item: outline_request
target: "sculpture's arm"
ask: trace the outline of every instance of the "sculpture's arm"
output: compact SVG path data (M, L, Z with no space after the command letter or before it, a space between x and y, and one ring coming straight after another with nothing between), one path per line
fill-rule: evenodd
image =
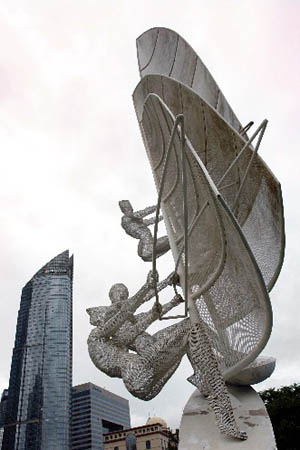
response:
M135 211L133 215L139 218L143 218L152 213L156 211L156 205L152 205L154 206L147 207L144 209L139 211Z
M161 306L161 313L162 317L164 315L172 309L185 301L183 299L180 294L176 294L171 301Z
M150 274L149 272L146 283L143 285L135 295L126 300L127 307L129 312L135 312L138 308L140 306L146 301L148 301L144 299L148 298L149 293L152 289L153 285L152 281L150 278Z
M102 336L113 336L126 321L134 322L137 325L139 315L135 317L133 314L140 305L149 300L156 294L153 288L153 278L152 271L150 271L147 278L147 282L143 286L136 295L122 302L122 306L120 308L113 316L105 322L101 328L101 332ZM174 273L172 273L164 280L156 285L159 292L167 286L172 284L174 280ZM164 314L176 305L180 303L179 297L181 296L176 295L172 300L162 307L162 314ZM152 308L147 317L149 316L148 320L146 320L146 328L154 321L158 318L158 311ZM150 319L149 325L147 324Z
M101 334L101 336L106 337L113 336L121 326L126 320L132 320L133 313L132 315L132 313L128 311L127 306L126 304L122 304L122 305L118 312L111 318L105 322L103 326L99 327L99 331Z
M177 285L178 279L178 277L176 273L172 272L170 275L163 280L157 284L157 291L159 292L164 289L168 286L172 286L175 282ZM145 297L144 302L148 301L152 298L154 297L155 293L154 288L152 288Z
M113 317L119 310L121 306L115 303L109 306L103 306L88 308L87 311L90 317L90 323L95 326L97 326L101 329L107 321Z
M126 326L121 328L120 333L116 333L118 342L123 344L127 346L133 342L136 338L138 336L142 333L155 321L159 318L159 312L156 307L156 304L148 312L137 314L139 315L134 316L136 322L132 324L127 323ZM162 317L164 315L173 308L179 305L183 300L181 296L176 294L171 301L162 306L161 313Z
M128 306L128 312L135 312L138 308L140 306L154 297L155 293L153 286L154 281L153 280L153 275L151 270L148 274L146 283L142 287L137 293L126 301L126 303ZM158 292L173 284L174 277L174 273L172 273L163 280L157 284L157 288Z
M146 226L149 226L155 223L156 219L156 217L154 216L148 219L144 219L143 221ZM159 216L158 222L159 221L163 220L163 216Z

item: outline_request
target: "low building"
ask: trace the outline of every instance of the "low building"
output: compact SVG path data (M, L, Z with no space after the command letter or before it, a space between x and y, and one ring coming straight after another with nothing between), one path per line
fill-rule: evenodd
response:
M153 417L148 419L146 425L123 430L120 432L112 432L104 434L104 450L143 450L147 449L156 450L160 450L177 449L177 445L173 445L178 442L178 434L173 434L167 426L166 422L162 419L158 417Z
M102 388L91 383L86 383L72 388L72 399L71 446L71 450L104 450L104 445L103 443L104 439L103 434L109 432L119 432L130 427L129 401Z

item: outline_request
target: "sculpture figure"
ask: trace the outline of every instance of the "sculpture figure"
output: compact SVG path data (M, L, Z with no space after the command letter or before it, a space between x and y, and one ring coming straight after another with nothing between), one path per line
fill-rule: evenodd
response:
M111 306L103 306L87 309L91 324L97 327L91 331L88 341L88 346L91 359L98 368L109 376L122 378L127 389L136 397L148 400L156 396L166 382L175 371L187 349L187 340L190 323L188 318L151 335L145 331L158 317L159 313L155 306L147 312L134 315L138 307L151 299L154 295L152 277L152 272L150 272L147 281L134 297L129 298L128 289L124 284L114 284L110 290L109 296L112 303ZM180 295L175 295L171 301L162 306L160 314L164 315L183 301ZM157 285L159 291L173 283L174 275L172 274Z
M121 226L129 236L139 240L138 249L138 255L145 261L152 261L153 237L149 227L151 225L155 223L155 216L148 219L143 218L156 211L156 206L148 207L140 211L134 211L129 200L123 200L119 202L120 208L124 215L121 220ZM161 256L170 249L169 241L167 236L163 236L158 239L157 244L157 257ZM162 216L158 219L162 221Z
M119 201L119 205L123 215L121 224L126 233L139 241L137 254L145 261L152 261L152 269L146 282L137 294L130 298L126 286L121 284L114 285L110 292L111 306L88 309L91 324L97 327L91 332L88 343L91 358L95 365L109 376L122 378L127 389L138 398L148 400L157 395L178 366L183 355L187 354L194 372L188 379L207 399L221 433L244 441L248 437L237 425L227 388L226 381L240 384L261 381L272 373L275 365L274 359L258 357L270 337L272 325L272 311L268 293L275 284L283 262L284 244L284 222L280 184L257 153L267 124L265 119L249 139L246 134L253 122L243 127L209 72L195 52L176 32L163 28L154 28L141 35L137 41L139 68L142 79L134 91L133 98L137 116L158 192L158 204L136 212L128 200ZM154 321L165 318L166 313L181 303L182 297L176 293L172 300L163 305L159 304L159 292L170 284L180 284L184 296L185 310L184 319L151 335L146 330ZM156 258L172 249L176 272L158 284L156 270ZM145 313L136 314L137 309L155 296L156 301L153 307ZM168 235L157 239L157 226L163 219ZM154 224L153 236L149 227Z

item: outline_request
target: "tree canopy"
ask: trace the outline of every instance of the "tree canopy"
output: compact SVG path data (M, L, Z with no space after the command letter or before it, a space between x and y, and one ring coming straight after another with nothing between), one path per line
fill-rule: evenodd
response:
M289 386L282 387L278 389L271 388L259 393L266 406L272 423L275 436L278 448L278 450L300 450L300 383L296 383Z

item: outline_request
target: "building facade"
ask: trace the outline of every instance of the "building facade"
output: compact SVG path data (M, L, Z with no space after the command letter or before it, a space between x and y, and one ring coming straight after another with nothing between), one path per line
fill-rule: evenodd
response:
M71 403L72 373L72 300L73 258L68 256L70 252L66 251L57 256L40 269L25 286L22 291L20 308L18 316L11 368L2 450L39 450L70 449L70 425Z
M91 383L86 383L72 388L72 450L104 450L104 442L103 434L112 431L117 431L130 427L130 422L129 401L102 388Z
M104 441L105 443L104 450L145 450L149 449L154 450L168 450L173 448L174 450L178 447L173 445L173 435L167 427L166 424L161 421L154 423L157 421L150 421L146 425L123 430L118 432L111 432L104 435Z

